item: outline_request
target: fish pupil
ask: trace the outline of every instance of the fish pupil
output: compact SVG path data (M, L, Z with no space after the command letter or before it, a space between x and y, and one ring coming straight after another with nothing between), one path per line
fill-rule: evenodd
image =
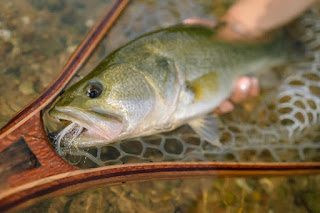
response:
M91 98L95 98L99 96L101 94L102 90L102 89L101 85L95 84L91 84L93 85L89 85L87 91L86 90L86 95Z
M98 92L95 90L89 92L89 96L90 98L94 98L98 96Z

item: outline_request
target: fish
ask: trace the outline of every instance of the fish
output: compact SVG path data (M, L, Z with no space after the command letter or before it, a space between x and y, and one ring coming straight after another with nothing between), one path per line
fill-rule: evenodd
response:
M276 36L263 42L225 41L217 36L217 29L194 25L177 25L148 33L139 37L116 50L101 61L95 69L78 82L66 90L58 99L49 112L49 116L60 122L68 122L64 129L57 134L56 139L59 147L62 143L69 146L84 147L99 146L125 139L156 134L173 130L187 123L201 137L213 145L220 146L217 117L211 113L221 102L230 96L236 77L256 73L284 63L288 59L293 46L284 36Z

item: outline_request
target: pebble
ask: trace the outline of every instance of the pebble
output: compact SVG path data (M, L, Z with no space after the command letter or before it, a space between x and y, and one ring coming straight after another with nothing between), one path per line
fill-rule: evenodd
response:
M10 40L12 36L12 32L10 30L6 29L0 29L0 38L4 40L5 41L9 41Z
M38 63L32 63L34 64L30 64L32 65L30 66L32 70L38 71L40 68L40 64Z
M67 48L67 52L70 53L72 53L76 50L77 46L78 45L71 45L73 46L68 46Z
M26 16L22 16L24 17L21 17L22 23L25 25L29 25L31 22L30 17Z
M237 178L236 180L236 184L242 189L243 189L248 193L252 193L253 191L253 189L249 186L244 178Z
M94 21L93 19L88 19L88 21L87 19L85 23L86 27L88 27L89 28L93 26L95 22Z
M270 179L266 178L263 178L259 180L259 182L263 187L266 192L270 194L272 193L274 189L274 185L272 181Z
M29 95L34 94L36 93L33 86L33 83L29 81L25 81L21 83L19 87L19 91L24 95Z

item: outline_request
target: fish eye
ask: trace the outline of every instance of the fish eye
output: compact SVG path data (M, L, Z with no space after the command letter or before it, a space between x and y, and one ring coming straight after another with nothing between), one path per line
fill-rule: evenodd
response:
M95 98L99 96L102 92L102 85L97 82L92 82L94 83L90 83L87 87L86 92L86 96L90 97L91 98Z

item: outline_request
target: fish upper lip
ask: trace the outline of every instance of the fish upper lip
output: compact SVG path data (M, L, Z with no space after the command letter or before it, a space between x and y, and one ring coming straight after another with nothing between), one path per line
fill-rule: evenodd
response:
M119 116L112 114L101 112L97 110L91 110L93 111L78 109L80 108L63 107L59 107L55 106L54 109L61 113L65 113L69 116L62 116L61 114L57 116L54 116L58 119L61 119L66 120L77 123L81 126L87 129L92 130L98 131L100 134L98 134L109 140L109 138L103 129L99 128L99 126L95 125L94 124L90 118L90 116L97 116L97 115L105 117L109 119L113 119L119 122L123 122L123 121L120 116Z

